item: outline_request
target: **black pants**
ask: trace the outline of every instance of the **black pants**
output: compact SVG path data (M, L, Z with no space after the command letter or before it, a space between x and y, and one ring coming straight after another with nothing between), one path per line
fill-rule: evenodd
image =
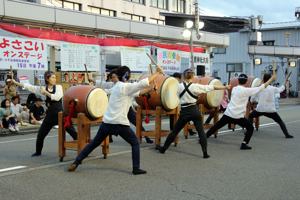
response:
M286 137L287 136L289 135L289 134L287 130L286 126L280 117L277 112L268 113L264 112L259 112L255 110L251 113L250 112L249 119L252 124L253 122L253 118L255 118L261 116L265 116L272 119L277 123L280 125L281 129Z
M134 124L132 125L136 126L136 113L131 106L128 112L128 115L127 116L131 124ZM142 125L142 131L145 131L145 129Z
M45 119L44 119L38 132L36 143L36 153L41 153L43 148L44 140L52 128L54 126L58 124L58 111L53 112L53 111L49 110L51 111L47 112ZM66 128L66 130L75 141L77 138L77 133L73 126L72 127Z
M206 135L207 135L207 139L209 137L219 129L223 127L227 124L230 123L237 124L242 127L245 127L246 129L246 131L245 136L243 141L247 144L249 143L251 138L253 134L254 128L250 121L245 118L242 118L238 119L232 118L226 115L223 115L221 119L211 128L208 131Z
M202 148L203 153L207 153L207 141L205 133L204 134L202 123L200 119L201 118L201 114L197 105L193 106L190 106L185 108L181 108L179 118L174 127L174 128L168 136L165 142L163 147L165 150L168 149L171 144L179 133L189 121L193 121L195 127L197 131L199 136L199 140Z
M10 117L7 121L5 116L4 118L3 116L2 120L2 124L4 128L9 128L9 125L15 126L16 124L16 119L14 117Z
M131 145L132 149L132 162L133 168L140 168L140 151L138 139L133 131L129 126L117 124L110 124L102 123L99 128L97 133L93 140L87 145L85 147L80 153L75 160L76 163L79 164L97 147L102 143L109 134L119 135L127 142Z

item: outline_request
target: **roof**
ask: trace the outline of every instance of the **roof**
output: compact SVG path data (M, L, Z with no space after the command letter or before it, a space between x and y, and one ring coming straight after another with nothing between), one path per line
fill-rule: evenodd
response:
M262 28L261 26L261 30L268 30L285 29L291 29L300 28L300 21L288 21L290 22L285 22L269 23L263 23Z

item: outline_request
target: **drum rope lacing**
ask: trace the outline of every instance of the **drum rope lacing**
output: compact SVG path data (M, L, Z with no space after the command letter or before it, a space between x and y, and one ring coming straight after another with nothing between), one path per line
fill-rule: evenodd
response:
M149 114L149 107L148 100L147 96L143 96L144 106L145 104L146 115L145 122L147 125L150 121Z

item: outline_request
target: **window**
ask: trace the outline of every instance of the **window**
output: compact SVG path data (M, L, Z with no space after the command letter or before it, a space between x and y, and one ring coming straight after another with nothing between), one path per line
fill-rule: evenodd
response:
M184 0L173 0L172 3L172 11L178 12L181 13L185 13L186 7L186 1Z
M143 16L135 15L126 13L122 13L125 19L129 19L130 20L144 22L145 21L145 17Z
M88 6L89 10L89 12L97 14L109 16L116 17L116 11L102 8L90 6Z
M59 0L56 2L63 8L65 8L75 10L81 11L82 10L81 8L81 4L69 1Z
M263 44L266 46L274 46L275 40L270 40L266 41L263 41Z
M213 53L216 54L226 54L226 48L213 48Z
M154 7L155 7L167 10L168 8L168 0L151 0L151 1L150 5Z
M227 64L226 67L226 71L229 72L243 72L243 67L242 63L235 63L231 64Z
M164 25L165 23L165 21L163 20L152 18L150 18L149 22L155 24Z
M145 1L143 0L125 0L128 1L141 4L145 4Z

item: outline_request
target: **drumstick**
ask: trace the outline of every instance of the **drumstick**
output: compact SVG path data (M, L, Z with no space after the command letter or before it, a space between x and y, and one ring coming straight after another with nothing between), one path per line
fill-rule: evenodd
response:
M89 77L87 68L86 64L84 64L85 70L86 75L88 79L89 84L91 81Z
M153 58L149 53L146 53L146 54L151 61L151 64L154 64L157 68L158 66L158 65ZM152 66L150 67L151 71L153 71L152 68ZM165 75L164 72L163 75Z
M290 77L292 73L292 72L291 70L286 78L286 80L289 80Z

